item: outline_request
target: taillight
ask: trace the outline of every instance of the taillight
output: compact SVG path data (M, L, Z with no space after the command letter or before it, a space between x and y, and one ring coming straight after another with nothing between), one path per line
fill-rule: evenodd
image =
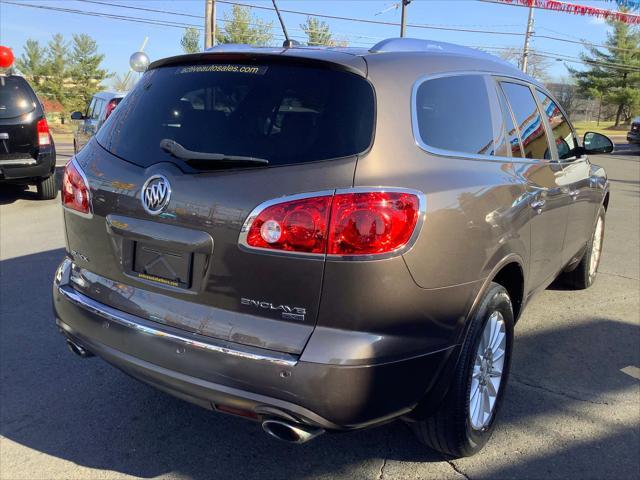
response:
M293 200L268 206L262 210L252 222L247 235L247 244L252 247L307 253L324 253L326 249L327 231L332 196L319 196L308 198Z
M364 192L336 194L333 201L331 217L331 223L327 253L331 255L365 255L388 253L404 247L409 241L418 222L420 209L420 202L417 194L403 192Z
M83 214L90 214L90 194L87 182L79 167L74 160L70 160L65 167L61 190L62 205L67 208Z
M46 146L51 144L49 128L45 117L37 122L37 126L38 142L39 146Z
M107 105L105 113L105 120L108 118L117 105L117 101L114 99L115 100L111 100Z
M241 244L253 248L312 254L343 256L376 255L397 251L409 244L420 222L424 207L424 195L418 192L395 189L358 189L358 191L340 190L334 194L328 193L301 197L297 196L280 202L266 202L249 216L240 239Z

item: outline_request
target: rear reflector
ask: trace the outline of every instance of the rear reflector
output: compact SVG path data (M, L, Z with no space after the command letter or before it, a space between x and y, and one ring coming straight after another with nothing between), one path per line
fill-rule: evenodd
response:
M355 191L344 190L323 194L305 196L279 202L267 202L252 212L243 228L240 243L250 248L307 254L344 256L377 255L395 252L407 246L416 232L424 205L424 195L418 192L395 189L359 189Z
M89 188L79 167L72 158L65 167L61 190L62 203L64 207L83 214L91 214L90 205Z
M39 146L46 146L51 144L49 128L45 117L37 122L38 142Z

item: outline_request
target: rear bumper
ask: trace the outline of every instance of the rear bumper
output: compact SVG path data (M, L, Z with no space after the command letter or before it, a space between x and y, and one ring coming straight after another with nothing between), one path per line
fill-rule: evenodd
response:
M218 405L252 411L260 417L279 417L329 430L345 430L365 427L380 423L409 412L425 394L434 382L452 349L397 361L371 365L346 366L299 361L299 356L271 351L213 339L145 320L102 304L74 290L65 278L63 265L55 278L53 295L56 320L65 335L132 376L178 397L211 409Z
M640 143L640 132L636 132L630 131L627 134L627 141L630 143Z
M0 158L0 181L16 181L49 177L55 168L56 156L55 152L52 148L52 151L39 153L36 159L29 157L4 159Z

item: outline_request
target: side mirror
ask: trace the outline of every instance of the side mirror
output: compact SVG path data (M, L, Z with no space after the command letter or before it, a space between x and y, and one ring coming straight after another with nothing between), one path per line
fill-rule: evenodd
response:
M84 118L84 116L82 112L76 111L71 114L71 120L83 120Z
M599 133L593 132L585 132L583 139L583 149L584 153L589 154L605 154L613 152L614 148L613 142L606 136Z

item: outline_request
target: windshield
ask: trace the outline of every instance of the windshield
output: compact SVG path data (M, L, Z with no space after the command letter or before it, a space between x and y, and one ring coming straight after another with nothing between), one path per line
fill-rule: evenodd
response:
M354 74L327 69L284 65L200 64L164 67L148 71L115 110L98 134L97 139L102 146L119 157L145 167L161 161L184 163L185 159L177 158L160 147L161 141L173 140L189 151L243 157L251 157L268 160L269 166L301 163L349 156L361 153L368 148L372 140L374 116L374 96L372 87L366 80ZM206 168L222 168L221 162L210 162Z
M31 89L23 78L15 77L0 76L0 118L7 119L17 117L35 110L36 104L36 100L32 94Z

